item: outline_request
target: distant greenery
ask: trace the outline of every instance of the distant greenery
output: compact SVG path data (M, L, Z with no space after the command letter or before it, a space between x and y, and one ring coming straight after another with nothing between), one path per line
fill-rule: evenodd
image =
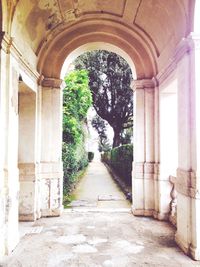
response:
M106 162L120 177L127 185L131 186L132 178L132 172L133 152L133 145L131 144L127 144L129 145L123 145L119 147L113 149L109 152L105 152L102 156L102 161Z
M99 136L99 151L101 152L105 152L111 150L111 145L108 138L106 131L107 131L108 123L108 122L104 120L97 114L92 120L92 125L96 130Z
M75 61L75 69L87 69L89 73L89 85L92 92L93 101L93 105L97 113L102 119L107 121L113 129L114 133L113 144L113 148L123 144L123 137L125 129L133 127L133 92L131 88L132 77L132 73L130 67L126 61L120 56L114 53L108 51L100 50L97 50L85 53L78 57Z
M88 84L88 75L87 71L83 70L69 72L65 79L66 86L63 92L63 143L62 152L64 175L64 195L66 196L69 192L73 183L77 180L77 173L85 168L88 164L88 156L85 150L84 146L85 136L84 129L84 125L86 122L87 111L92 104L92 96Z

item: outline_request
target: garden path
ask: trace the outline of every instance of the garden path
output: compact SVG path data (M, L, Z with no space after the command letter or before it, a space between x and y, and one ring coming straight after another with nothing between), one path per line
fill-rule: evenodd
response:
M75 200L71 204L72 209L76 208L101 209L114 209L121 210L127 211L125 210L130 210L131 205L129 201L128 201L123 193L113 179L105 166L100 160L95 160L89 164L89 166L85 174L77 186L74 192L74 196Z

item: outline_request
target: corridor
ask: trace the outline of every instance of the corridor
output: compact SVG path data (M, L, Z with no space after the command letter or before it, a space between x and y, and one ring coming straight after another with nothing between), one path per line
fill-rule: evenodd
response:
M20 223L22 237L20 242L12 254L4 259L0 266L3 267L130 267L134 266L139 267L145 266L156 267L182 267L199 266L199 264L183 254L174 241L174 237L175 229L165 222L156 221L150 218L134 217L130 211L130 205L125 198L111 178L103 164L99 162L93 162L89 167L86 174L80 182L75 192L76 199L72 204L71 209L66 209L61 217L42 218L32 223Z

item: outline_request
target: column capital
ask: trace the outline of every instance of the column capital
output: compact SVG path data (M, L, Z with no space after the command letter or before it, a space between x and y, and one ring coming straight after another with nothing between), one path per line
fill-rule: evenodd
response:
M199 49L200 49L200 34L190 33L186 39L186 41L190 50Z
M182 58L184 54L189 53L194 50L199 49L200 49L200 34L196 34L192 32L186 37L182 39L178 44L175 50L174 56L174 60L177 64L181 58Z
M131 83L131 87L133 90L134 91L140 89L151 89L156 87L157 85L157 80L154 78L150 79L147 79L135 80Z
M3 31L0 35L0 39L1 49L3 49L7 54L10 53L10 49L13 42L13 39L4 32Z
M45 77L42 75L41 75L38 81L38 84L44 87L46 87L54 89L63 89L64 85L63 84L63 80L61 79L55 78Z
M157 74L157 79L159 84L162 84L177 67L177 65L179 62L184 56L184 55L188 55L191 51L198 50L200 49L200 35L198 34L191 33L186 37L181 39L181 40L176 47L176 48L172 57L169 61L168 65Z

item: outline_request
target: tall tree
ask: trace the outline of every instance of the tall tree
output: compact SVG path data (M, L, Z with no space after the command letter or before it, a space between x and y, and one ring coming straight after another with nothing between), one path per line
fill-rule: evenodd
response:
M107 132L108 123L99 116L97 114L92 120L92 125L96 130L99 136L99 151L102 152L104 151L105 152L110 150L111 149L111 145L108 139L107 135L106 131Z
M120 137L124 129L127 128L132 127L133 117L133 93L130 87L130 84L132 80L132 75L130 67L124 59L118 55L114 53L102 50L95 50L97 51L88 52L78 57L75 61L75 69L87 69L89 73L89 85L92 92L93 101L93 105L98 115L105 120L110 124L114 131L113 147L119 146L121 142Z

